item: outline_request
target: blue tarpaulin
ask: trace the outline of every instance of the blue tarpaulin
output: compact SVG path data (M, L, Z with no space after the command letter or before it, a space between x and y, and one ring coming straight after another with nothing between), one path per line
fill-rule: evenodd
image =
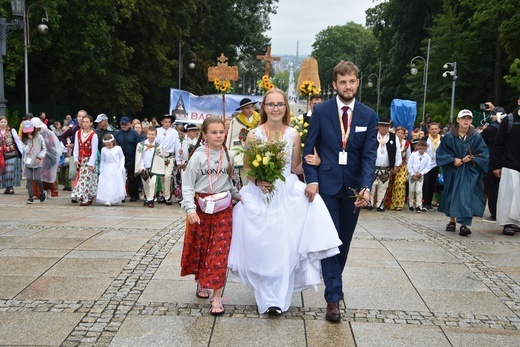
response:
M405 127L408 131L410 137L413 129L417 114L417 102L409 100L394 99L391 103L390 113L391 115L391 119L394 125L394 127L401 126Z

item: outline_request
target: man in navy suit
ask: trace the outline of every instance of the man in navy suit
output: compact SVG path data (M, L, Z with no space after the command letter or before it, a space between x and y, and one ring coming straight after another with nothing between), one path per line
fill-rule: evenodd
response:
M359 208L367 205L374 176L377 145L376 129L378 117L374 110L356 100L355 97L360 83L358 78L359 70L352 62L342 61L333 69L333 86L338 96L315 106L304 149L304 156L313 153L314 147L321 158L321 164L316 167L304 162L304 171L307 183L305 193L312 202L317 192L321 195L333 220L342 243L339 255L322 260L322 272L325 284L325 298L327 302L326 320L337 321L341 320L339 301L343 298L342 273L346 263L351 240L358 220ZM350 188L362 193L358 198Z

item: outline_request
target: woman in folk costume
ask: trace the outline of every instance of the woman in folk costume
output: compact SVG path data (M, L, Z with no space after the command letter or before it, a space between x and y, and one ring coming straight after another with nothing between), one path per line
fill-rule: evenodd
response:
M78 170L71 195L71 199L74 204L81 201L80 206L90 206L97 193L97 187L98 179L96 170L97 162L98 140L97 135L92 128L93 122L93 118L89 115L85 115L81 121L82 128L77 131L75 135L74 156L74 162Z
M444 137L436 153L437 164L442 167L445 185L443 197L439 206L438 210L445 213L450 219L445 231L454 232L456 228L456 223L461 223L459 235L466 236L471 235L471 230L467 227L472 225L473 216L482 216L485 208L485 200L482 183L482 178L488 171L489 154L487 146L478 132L471 125L474 116L470 110L464 109L458 113L457 122Z
M19 187L21 184L21 174L19 154L23 152L23 145L15 129L9 127L7 118L1 114L0 119L0 188L5 188L4 194L14 194L14 187Z
M407 165L407 159L411 156L410 142L404 137L406 129L402 126L398 126L395 131L398 145L402 159L402 164L398 168L396 173L392 177L389 187L389 192L387 201L389 209L392 210L401 211L404 206L406 198L406 186L408 174Z
M164 155L164 148L155 141L157 134L157 128L150 127L146 133L147 139L139 143L136 148L135 170L135 174L140 176L143 184L144 200L144 206L152 208L154 207L154 201L156 197L154 194L158 191L156 186L157 184L157 176L164 176L166 171Z
M125 158L121 147L117 145L115 138L112 134L105 134L103 137L103 146L101 150L99 169L99 176L97 193L95 202L104 204L107 206L114 204L119 203L126 198L126 181Z

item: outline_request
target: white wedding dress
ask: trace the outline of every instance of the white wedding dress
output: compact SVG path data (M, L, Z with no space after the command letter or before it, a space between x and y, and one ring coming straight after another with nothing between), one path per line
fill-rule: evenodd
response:
M276 306L285 311L289 308L293 292L301 291L310 287L317 291L317 286L321 281L321 260L339 253L338 247L341 243L334 225L326 206L318 194L310 204L304 192L306 187L291 171L292 139L297 133L295 129L287 127L282 139L287 142L286 155L287 163L284 170L285 182L278 180L274 182L275 188L273 195L268 204L260 189L252 181L240 190L242 201L235 206L233 212L233 230L231 247L228 262L230 280L241 281L253 289L260 314L265 313L269 307ZM267 142L266 134L261 126L252 130L256 138Z

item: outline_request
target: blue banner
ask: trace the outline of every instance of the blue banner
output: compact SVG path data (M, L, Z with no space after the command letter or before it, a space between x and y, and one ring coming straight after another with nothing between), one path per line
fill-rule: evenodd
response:
M205 118L212 116L222 117L223 110L222 103L222 94L216 94L197 96L185 91L177 89L170 89L170 114L176 115L176 122L185 123L202 123ZM231 117L239 107L240 101L244 98L248 98L254 101L260 102L264 96L248 95L225 94L226 106L226 117Z

